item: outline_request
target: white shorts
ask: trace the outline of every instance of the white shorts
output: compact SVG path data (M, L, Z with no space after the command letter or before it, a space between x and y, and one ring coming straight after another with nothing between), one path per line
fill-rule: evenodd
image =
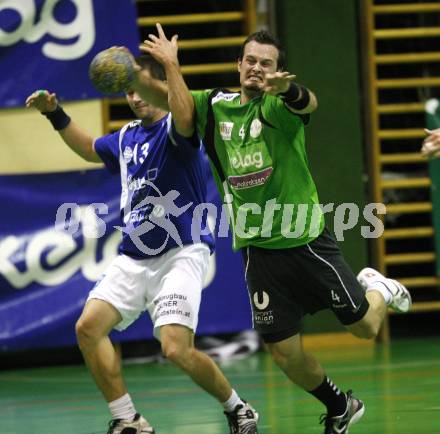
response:
M205 244L195 244L182 247L177 247L157 257L143 260L136 260L124 255L120 255L114 259L105 272L102 278L91 291L87 300L94 299L104 300L116 308L122 316L122 320L114 327L118 330L123 330L135 321L143 311L148 310L154 326L154 336L160 340L160 327L169 324L180 324L196 331L204 279L208 269L210 250Z

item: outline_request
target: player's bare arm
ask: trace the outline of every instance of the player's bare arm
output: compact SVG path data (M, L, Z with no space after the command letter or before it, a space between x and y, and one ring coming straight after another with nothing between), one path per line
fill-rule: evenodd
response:
M440 156L440 128L433 130L425 129L425 131L428 135L423 142L421 150L422 155L429 158L436 157Z
M148 70L144 69L139 69L136 73L135 78L131 86L131 90L137 92L143 100L156 107L164 110L169 111L168 100L168 86L163 81L153 78Z
M185 137L191 137L194 132L194 103L191 95L181 73L178 56L177 34L168 40L160 24L156 24L158 36L150 34L149 39L144 41L140 48L154 57L158 62L162 64L166 72L168 88L168 107L172 114L175 126L178 133Z
M63 140L72 150L86 161L95 162L101 162L100 158L94 149L94 138L82 129L62 112L55 94L45 90L37 90L30 95L26 100L26 108L34 107L42 113L50 116L50 114L55 114L57 109L61 116L65 116L65 126L61 123L62 128L57 130Z
M286 105L292 112L299 114L307 114L313 112L318 106L317 98L313 92L303 86L296 84L294 80L296 76L286 71L278 71L274 73L266 73L263 86L264 92L274 95L279 95L285 99Z

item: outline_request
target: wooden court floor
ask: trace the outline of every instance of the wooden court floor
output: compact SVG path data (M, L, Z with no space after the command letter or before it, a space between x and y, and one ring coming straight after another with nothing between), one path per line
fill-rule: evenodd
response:
M440 434L440 338L412 340L396 340L389 346L383 346L337 349L322 349L314 352L325 367L329 376L343 389L351 388L365 402L366 412L362 420L350 428L350 434ZM84 366L73 366L0 372L0 434L80 434L105 433L109 417L107 408ZM201 391L170 364L156 365L126 365L124 369L130 391L139 411L143 413L155 427L158 434L229 434L225 419L217 402ZM247 359L221 365L225 372L241 396L251 402L261 413L260 434L295 434L322 433L323 429L317 421L324 408L308 395L288 382L265 353L260 353Z

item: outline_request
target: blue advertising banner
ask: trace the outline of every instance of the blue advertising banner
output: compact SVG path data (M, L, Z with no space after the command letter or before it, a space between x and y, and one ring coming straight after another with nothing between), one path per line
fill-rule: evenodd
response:
M136 54L139 41L136 18L135 0L3 0L0 3L0 107L23 106L26 97L36 89L48 89L57 93L59 100L73 100L95 98L101 96L93 87L88 77L88 67L93 57L100 51L114 45L124 45Z
M104 169L76 172L30 175L0 176L0 201L2 208L0 223L0 351L11 351L24 349L57 347L75 344L74 324L79 316L89 292L116 254L120 239L120 232L113 227L122 225L119 218L120 176L111 175ZM251 327L251 319L249 301L243 275L242 255L231 252L231 238L216 238L217 249L212 258L203 294L198 333L207 334L237 332ZM152 324L146 314L122 333L114 332L111 337L116 341L152 338ZM67 205L70 211L67 216L72 225L70 234L55 227L56 215L62 204L65 210ZM208 187L208 201L221 207L214 183L211 178Z

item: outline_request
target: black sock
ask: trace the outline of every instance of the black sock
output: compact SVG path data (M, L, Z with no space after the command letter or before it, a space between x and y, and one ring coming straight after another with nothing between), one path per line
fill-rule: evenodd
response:
M346 396L326 375L322 383L322 384L315 389L308 392L319 400L327 407L327 411L328 415L335 416L343 415L346 410L347 406L347 401Z

